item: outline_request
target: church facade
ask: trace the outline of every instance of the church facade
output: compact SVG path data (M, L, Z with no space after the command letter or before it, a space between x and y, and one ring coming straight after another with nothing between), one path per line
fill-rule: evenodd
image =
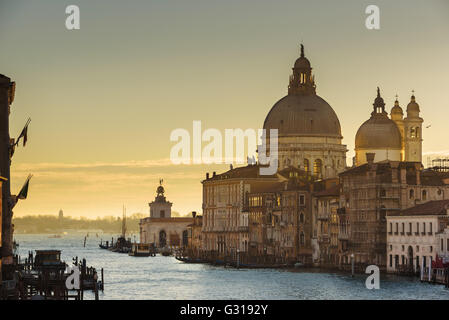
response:
M154 201L149 203L150 209L150 216L140 220L140 243L151 244L157 248L174 247L186 247L188 244L188 227L193 221L193 217L171 217L171 211L172 203L166 200L164 187L162 185L162 179L156 191L157 194Z

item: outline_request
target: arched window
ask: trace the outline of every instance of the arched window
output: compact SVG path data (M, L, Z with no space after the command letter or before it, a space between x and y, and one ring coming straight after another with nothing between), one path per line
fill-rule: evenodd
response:
M427 200L427 192L428 191L424 190L422 192L422 200Z
M304 159L304 170L307 174L309 171L309 161L308 159Z
M411 138L415 138L416 137L416 133L415 128L412 127L410 130L410 136Z
M322 160L320 159L316 159L314 162L313 173L315 176L320 177L322 173Z
M305 241L304 233L302 232L301 231L300 238L300 244L303 245L304 245Z
M414 196L414 191L412 188L409 192L409 197L411 200Z
M300 213L300 223L304 223L304 214L302 213Z

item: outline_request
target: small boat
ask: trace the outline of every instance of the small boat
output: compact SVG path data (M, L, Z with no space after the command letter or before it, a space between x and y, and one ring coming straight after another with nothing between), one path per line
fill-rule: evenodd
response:
M300 262L298 262L294 264L295 269L296 268L300 268L304 267L304 264Z
M61 238L61 235L57 234L55 234L48 237L49 238Z
M172 251L167 247L162 248L160 250L160 254L163 256L170 256L172 255Z
M128 256L143 257L153 256L155 255L155 251L153 247L149 244L137 243L133 243L132 246L131 250L128 254L130 255Z

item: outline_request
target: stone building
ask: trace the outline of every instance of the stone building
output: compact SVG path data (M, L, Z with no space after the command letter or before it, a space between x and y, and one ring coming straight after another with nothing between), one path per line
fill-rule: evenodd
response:
M204 250L210 254L219 257L235 255L237 251L242 252L247 252L249 239L247 219L248 213L246 205L248 201L248 194L256 188L265 187L280 181L277 175L260 175L259 171L260 165L249 165L244 167L232 168L227 172L220 174L213 173L213 175L206 174L206 179L202 181L203 187L203 222L202 226Z
M313 255L314 263L322 265L338 265L338 246L339 224L339 218L337 214L337 211L339 207L340 187L338 179L327 179L329 180L321 182L323 190L317 190L319 189L316 185L314 189L315 191L312 195L312 213L314 229L313 235L314 249Z
M386 217L395 214L400 211L431 200L444 200L449 198L449 182L447 174L423 169L422 164L417 162L382 161L378 163L374 162L374 154L367 154L368 163L349 169L340 175L341 189L339 215L345 218L348 231L346 240L340 235L341 247L346 248L340 253L339 264L351 263L351 255L354 255L355 263L363 265L370 264L377 264L381 269L387 266L386 254L387 250L387 228Z
M188 228L188 242L187 255L194 256L198 257L202 255L204 250L203 246L202 231L202 216L196 214L196 212L192 212L193 222L187 226Z
M446 230L449 223L449 200L434 200L397 212L390 213L387 217L387 272L419 272L422 268L426 269L435 260L437 253L446 254L438 245L445 242L437 235L442 234Z
M153 202L149 203L150 209L150 216L140 220L140 243L153 244L156 248L171 247L186 247L188 244L188 225L192 224L195 218L187 217L171 217L171 209L172 203L166 200L164 188L161 181L157 189L157 194Z
M252 262L291 263L298 261L312 263L312 220L310 206L310 192L311 184L307 179L304 171L291 166L280 171L279 175L282 181L263 190L255 190L249 194L248 210L249 214L249 257Z

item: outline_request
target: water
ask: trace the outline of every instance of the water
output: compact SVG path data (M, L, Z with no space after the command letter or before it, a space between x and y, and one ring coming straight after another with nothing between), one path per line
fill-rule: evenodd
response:
M50 238L46 235L15 235L20 245L18 253L24 258L29 250L44 249L62 249L62 259L69 263L73 257L86 258L88 265L99 269L103 266L105 274L105 292L100 294L100 299L192 299L196 300L209 299L295 299L449 299L449 290L440 285L421 283L416 279L387 275L381 276L380 290L368 290L365 286L366 276L358 275L353 278L347 274L318 272L314 269L306 270L236 269L197 264L185 264L172 257L132 257L103 250L98 247L100 240L94 234L87 238L86 247L83 247L84 234L68 235L58 239ZM84 298L93 299L93 294L87 293ZM110 235L102 235L103 239L112 239Z

